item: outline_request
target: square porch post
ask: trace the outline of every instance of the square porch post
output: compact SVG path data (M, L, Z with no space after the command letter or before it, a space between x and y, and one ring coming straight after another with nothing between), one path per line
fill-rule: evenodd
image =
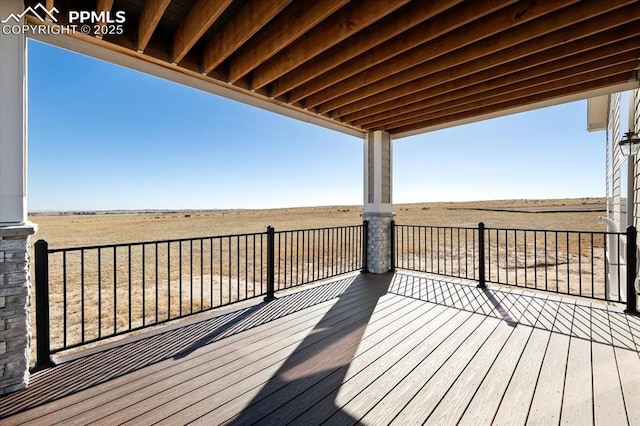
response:
M364 206L363 219L369 221L367 240L367 270L372 273L385 273L391 269L391 235L390 228L393 217L392 194L392 141L389 133L382 131L374 131L367 134L364 143Z
M26 196L27 118L26 111L26 36L3 30L0 34L0 395L26 387L29 377L29 355L30 333L29 305L30 287L29 264L29 238L35 231L35 226L27 221ZM13 14L17 16L24 11L25 6L23 0L1 0L0 5L0 21ZM5 24L0 23L0 29L23 24L11 20Z

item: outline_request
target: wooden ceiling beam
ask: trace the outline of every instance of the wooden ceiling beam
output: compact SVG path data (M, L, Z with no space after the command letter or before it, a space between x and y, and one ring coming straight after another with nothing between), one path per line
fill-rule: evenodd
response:
M270 21L287 6L291 3L292 0L272 0L268 1L260 0L250 0L234 18L218 33L209 41L203 53L203 69L204 73L209 73L219 65Z
M115 0L96 0L96 11L98 14L102 12L108 12L112 9L114 1Z
M633 22L623 26L614 28L604 32L549 48L544 42L541 47L546 49L539 52L523 56L519 56L519 48L513 53L514 49L508 49L486 57L480 58L453 69L446 69L410 82L349 105L334 111L334 116L350 121L373 114L381 113L393 108L422 100L426 97L438 96L442 94L462 87L467 82L473 84L486 80L544 64L569 56L596 49L610 49L610 45L621 41L627 44L636 42L637 30L637 22Z
M392 101L378 105L374 108L375 112L364 110L354 114L342 117L343 121L364 127L374 124L385 124L396 117L456 99L462 99L473 94L524 81L544 75L590 63L603 59L615 64L617 59L609 57L630 53L640 55L640 37L635 37L621 42L603 45L597 42L591 50L580 50L569 56L551 55L543 56L537 54L538 58L510 63L472 74L460 73L459 78L440 85L432 86L414 92L410 95L396 99Z
M640 18L640 8L633 4L598 16L593 16L593 9L589 14L592 18L582 22L585 12L576 16L575 24L565 28L549 33L546 26L547 18L537 22L534 28L529 26L517 27L505 34L500 34L495 40L484 40L422 64L359 89L321 105L318 109L324 113L332 111L334 116L339 116L360 110L362 106L355 107L356 103L370 107L376 105L373 101L375 95L385 92L398 94L397 98L408 93L401 93L400 87L412 87L409 83L442 70L452 69L477 59L479 64L485 64L484 68L475 68L479 71L532 54L626 24ZM510 38L516 44L509 47L503 48L500 38ZM613 4L613 2L593 2L586 5L598 5L602 7ZM381 103L389 99L385 96L381 96ZM543 34L535 39L531 37L539 34ZM470 68L465 71L471 72Z
M475 98L482 101L482 106L488 106L498 104L508 99L519 99L535 95L540 95L550 92L561 91L566 88L626 73L628 77L636 64L636 61L628 61L623 63L596 69L567 77L558 79L551 79L546 83L538 81L534 84L522 86L514 90L506 91L503 93L493 93L488 97L484 97L484 94L480 93ZM439 108L411 118L400 118L390 125L380 127L385 130L390 127L396 127L403 126L424 121L426 119L432 119L441 117L445 117L467 111L472 111L478 107L477 102L466 102L462 103L449 103L446 108Z
M142 10L138 24L138 32L136 46L136 50L141 53L145 50L153 33L171 0L146 0Z
M475 117L499 112L528 105L574 95L589 91L627 83L629 79L629 73L625 72L614 76L606 77L593 81L579 84L569 87L565 87L548 92L540 93L523 98L504 100L500 103L492 105L483 106L470 111L461 112L443 117L436 118L409 125L391 128L387 130L392 134L397 134L410 132L437 126Z
M459 96L459 92L454 92L455 98L438 103L413 112L366 125L360 127L379 129L384 129L388 127L396 127L411 124L433 118L435 116L444 116L475 108L479 105L486 105L500 102L507 98L519 98L542 92L558 89L566 85L576 84L625 72L633 68L637 62L637 57L638 49L619 55L613 58L606 58L551 73L545 73L523 81L519 81L504 85L500 82L493 83L495 87L471 87L472 91L466 96Z
M398 74L424 63L471 44L478 44L484 41L494 49L507 48L510 44L508 37L503 37L502 33L512 28L511 32L520 29L520 33L526 34L522 28L529 22L535 26L536 18L544 17L567 6L568 0L550 0L544 2L524 3L518 3L497 11L480 19L475 20L457 31L450 32L428 43L413 48L401 56L393 57L373 67L334 84L322 91L305 98L305 103L308 107L321 105L351 92L360 93L358 89L365 85L370 86L381 80L387 81L390 74ZM544 27L548 33L552 29L554 22L550 22ZM322 107L320 111L327 111ZM562 25L568 25L565 21Z
M271 57L289 45L298 38L346 4L349 0L324 0L311 3L305 2L294 2L256 36L255 42L243 47L231 57L229 65L229 81L232 83L244 76Z
M198 0L193 6L176 32L173 40L172 57L172 61L176 64L180 62L189 51L222 13L224 12L232 0Z
M447 10L441 14L436 16L380 45L368 51L336 68L332 69L321 76L312 80L290 92L288 98L291 103L305 99L304 103L309 107L318 105L326 100L322 94L324 90L337 83L356 75L372 67L378 70L379 64L391 61L420 45L429 51L430 41L464 25L513 3L514 0L478 0L471 3L465 3ZM311 105L308 100L314 101L320 99L315 104ZM308 98L315 94L315 98ZM331 98L339 96L333 94ZM563 0L551 0L555 2ZM385 72L389 72L388 66ZM329 90L333 90L332 86Z
M272 89L272 96L278 97L320 75L400 34L405 31L462 2L462 0L435 0L427 1L413 2L380 21L374 26L368 27L334 47L300 66L273 82Z
M96 12L99 14L106 13L110 12L113 6L114 0L96 0ZM99 39L103 39L103 34L101 30L105 23L105 22L101 21L96 24L97 29L95 33L95 37Z
M406 4L410 0L353 0L330 17L320 26L315 27L254 70L252 74L252 84L254 88L261 88L307 61L374 23Z

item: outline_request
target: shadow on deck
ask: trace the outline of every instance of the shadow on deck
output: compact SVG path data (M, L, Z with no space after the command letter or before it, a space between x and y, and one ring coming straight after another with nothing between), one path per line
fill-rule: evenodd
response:
M29 388L0 399L0 414L7 424L68 422L149 423L160 421L183 423L287 424L353 424L490 422L531 423L543 422L632 423L640 421L640 412L633 403L640 395L640 361L636 344L640 336L640 321L609 305L502 287L479 289L471 282L405 272L379 275L354 275L293 293L268 303L261 303L78 359L32 375Z

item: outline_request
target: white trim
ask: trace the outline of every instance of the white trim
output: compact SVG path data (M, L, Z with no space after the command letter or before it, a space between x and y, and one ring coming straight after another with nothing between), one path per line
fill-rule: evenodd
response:
M20 225L25 223L27 219L26 194L26 173L27 133L26 113L27 109L26 78L26 38L21 34L0 36L0 193L0 228L9 225ZM0 16L7 16L12 13L18 14L24 11L24 4L22 0L1 0L0 5Z
M387 134L387 135L389 139L389 181L390 179L389 186L389 204L393 206L393 178L394 174L393 165L393 139L390 134Z
M364 172L364 213L392 213L393 208L392 203L386 203L382 202L383 187L382 183L383 175L383 143L388 139L390 150L390 160L391 162L392 149L391 138L388 132L378 131L368 133L364 140L365 150L364 159L365 157ZM368 197L369 189L368 185L369 179L369 165L373 164L373 203L370 203ZM369 158L369 144L373 144L373 158ZM392 168L390 168L390 185L392 184ZM392 201L392 187L390 187L390 196Z
M232 85L228 85L200 74L183 69L179 70L169 63L156 63L150 62L151 58L135 51L127 51L127 54L108 49L90 42L69 36L37 34L29 37L36 40L81 54L181 84L230 99L313 124L353 136L358 137L364 137L366 133L356 128L310 112L306 113L292 106L286 105L254 92L250 94Z
M640 87L640 81L632 81L630 82L582 93L549 100L509 109L460 120L439 125L405 132L399 133L393 135L394 139L404 138L438 130L444 129L494 118L505 116L513 114L556 105L590 98L633 89Z
M374 143L374 157L373 161L374 183L374 204L382 204L382 139L380 131L375 131L373 135Z
M607 130L607 124L609 94L590 98L587 101L587 131L590 132Z
M369 164L369 160L368 149L370 134L364 136L363 145L363 203L364 205L368 204L369 198L369 177L368 179L369 174L368 170Z

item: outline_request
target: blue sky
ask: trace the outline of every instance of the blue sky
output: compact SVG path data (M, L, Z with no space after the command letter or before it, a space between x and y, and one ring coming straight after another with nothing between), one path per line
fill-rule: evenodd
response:
M29 210L180 209L263 208L298 206L362 204L362 140L356 138L46 45L29 40L29 161L28 194ZM394 141L394 203L493 199L604 196L604 132L586 133L586 100Z

